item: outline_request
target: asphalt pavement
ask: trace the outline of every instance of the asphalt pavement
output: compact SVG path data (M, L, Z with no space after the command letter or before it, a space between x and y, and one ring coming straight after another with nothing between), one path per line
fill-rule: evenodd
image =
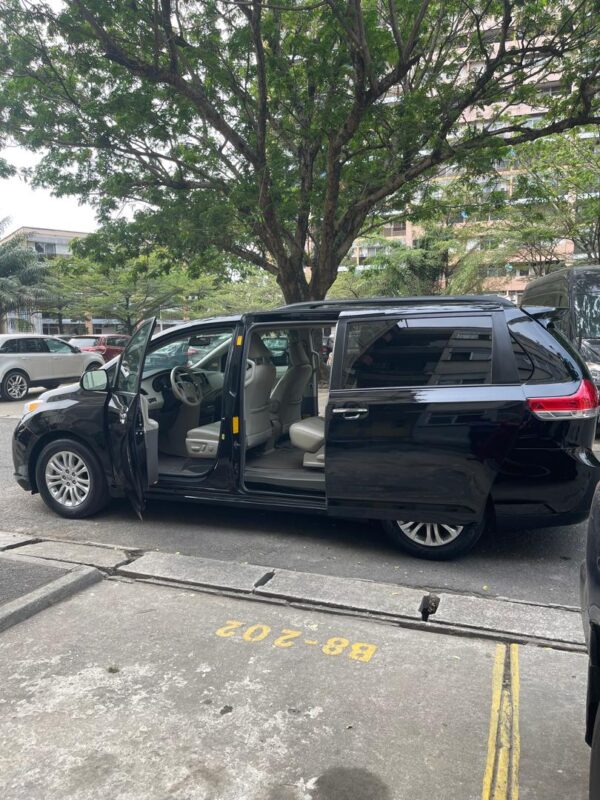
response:
M150 502L141 523L126 501L117 501L93 519L70 522L50 512L39 497L26 494L13 480L10 441L22 404L0 403L0 528L39 537L118 545L129 549L154 550L240 562L246 562L334 576L367 579L436 591L453 591L480 596L513 598L537 603L578 606L578 569L584 555L585 525L530 531L525 530L485 536L468 556L450 563L426 562L400 553L389 543L378 524L360 520L335 520L307 515L220 508L195 504Z

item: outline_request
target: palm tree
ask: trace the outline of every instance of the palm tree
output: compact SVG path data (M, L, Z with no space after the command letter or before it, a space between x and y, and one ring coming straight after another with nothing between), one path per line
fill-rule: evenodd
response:
M16 237L0 245L0 333L5 332L8 312L23 309L32 310L38 302L43 299L46 291L42 284L45 272L46 266L43 262L38 261L37 254L28 247L24 239L20 237ZM9 219L0 220L0 234L6 228Z

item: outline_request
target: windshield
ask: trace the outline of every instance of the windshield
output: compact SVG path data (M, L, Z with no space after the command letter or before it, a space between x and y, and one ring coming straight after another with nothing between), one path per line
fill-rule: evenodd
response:
M81 348L84 347L91 347L96 345L98 341L98 338L88 337L90 338L82 337L75 337L68 340L68 343L73 346Z
M600 270L594 271L590 270L577 277L575 285L574 298L574 308L578 325L578 338L583 339L600 339Z
M176 340L150 351L146 357L143 372L144 378L153 373L178 366L183 366L193 369L200 368L211 369L210 356L214 352L218 357L228 350L220 347L231 341L232 335L231 331L204 334L188 333Z

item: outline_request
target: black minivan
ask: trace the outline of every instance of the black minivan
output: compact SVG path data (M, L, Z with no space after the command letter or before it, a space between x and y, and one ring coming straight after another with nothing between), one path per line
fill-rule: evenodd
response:
M562 313L556 314L553 323L577 348L586 362L595 383L600 387L600 266L587 265L560 269L532 281L526 287L521 300L521 305L525 308L532 306L545 306L553 308Z
M128 495L140 515L148 498L155 498L381 519L393 539L406 551L425 558L449 558L470 549L489 523L510 524L530 529L580 521L587 517L600 466L592 451L598 411L598 393L580 356L561 335L501 297L406 298L301 303L269 311L185 323L152 337L154 321L141 322L120 359L84 376L81 383L48 392L29 404L13 435L15 478L24 489L40 493L50 508L67 517L85 517L101 509L111 496ZM278 376L268 344L272 340L285 340L287 368ZM336 328L331 370L320 358L324 331Z

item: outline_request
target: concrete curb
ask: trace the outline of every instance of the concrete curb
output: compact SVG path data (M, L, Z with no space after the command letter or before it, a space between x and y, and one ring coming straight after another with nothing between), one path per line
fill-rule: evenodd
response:
M158 553L150 553L116 570L117 575L210 591L219 591L265 602L286 603L304 607L370 617L408 627L450 634L535 643L565 649L583 650L585 646L580 614L576 610L548 607L505 599L490 599L440 592L439 610L425 623L418 608L426 590L357 579L350 579L186 556Z
M81 566L71 570L43 586L17 599L0 606L0 632L24 620L87 587L102 580L102 573L93 567ZM2 558L22 562L39 563L39 559L15 555L4 552ZM65 564L57 562L44 561L48 564L54 564L64 572Z

